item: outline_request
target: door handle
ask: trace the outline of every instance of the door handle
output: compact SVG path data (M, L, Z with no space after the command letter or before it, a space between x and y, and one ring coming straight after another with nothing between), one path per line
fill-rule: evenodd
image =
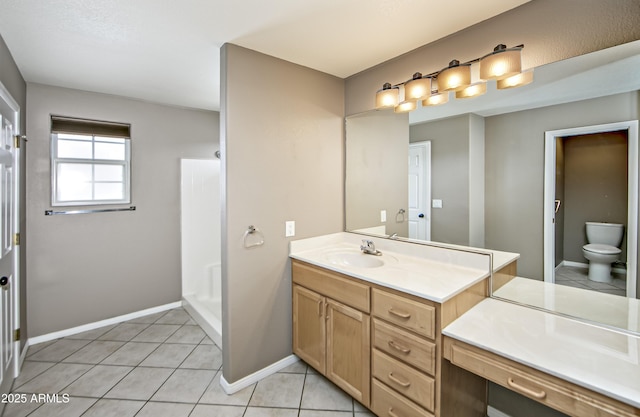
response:
M0 286L4 288L5 289L7 289L7 287L6 287L9 282L9 278L7 276L3 276L1 277L0 278Z
M419 219L420 218L424 218L425 217L423 213L419 213L421 214L418 214Z

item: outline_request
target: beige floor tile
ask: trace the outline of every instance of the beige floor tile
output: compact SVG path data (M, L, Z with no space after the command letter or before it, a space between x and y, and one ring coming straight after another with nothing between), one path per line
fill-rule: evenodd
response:
M17 392L51 394L60 392L66 387L91 369L93 365L83 364L73 364L59 363L45 371L36 378L32 379L15 390Z
M104 398L112 398L138 400L149 400L158 389L169 377L174 370L166 368L148 368L138 367L133 370L106 394Z
M189 417L242 417L245 411L245 407L219 405L215 405L197 404L192 413Z
M14 402L6 404L3 412L1 417L26 417L42 405L34 402L26 401L28 402Z
M194 404L169 403L151 402L147 402L143 408L136 415L136 417L189 417L191 412L194 408ZM209 414L209 417L218 416L215 414Z
M118 400L106 399L100 399L90 408L83 415L83 417L132 417L144 406L145 402L141 401Z
M176 368L188 357L191 352L195 349L196 345L178 344L162 344L143 361L141 362L140 366L157 367Z
M99 400L96 398L86 398L70 397L68 403L48 403L44 404L33 413L28 416L30 417L78 417L80 416L95 403Z
M117 325L110 325L106 326L76 334L65 337L65 339L75 339L94 340L106 333Z
M302 409L324 410L347 411L353 411L353 399L332 383L322 376L318 375L307 375L304 387L304 392L301 405Z
M286 373L305 374L307 371L307 364L301 361L299 361L279 371L279 373Z
M100 398L128 374L134 368L125 366L113 366L97 365L79 378L69 386L64 389L64 392L74 396L89 397Z
M189 355L180 366L180 368L201 369L218 370L222 365L222 352L216 345L198 345Z
M261 407L248 407L243 417L298 417L298 409L279 408Z
M297 374L275 373L258 382L251 399L249 405L259 407L290 408L299 408L304 383L305 375Z
M162 343L166 341L171 335L181 327L180 325L166 324L152 324L131 340L133 341L140 342L153 342Z
M169 377L152 398L153 401L181 402L190 403L197 403L215 376L216 371L204 370L178 369Z
M166 343L176 343L199 344L203 340L206 335L204 331L198 326L190 325L184 325L170 336L166 341Z
M29 356L29 360L34 361L58 362L73 354L91 342L87 340L60 339L33 354Z
M99 363L112 354L125 344L123 342L101 341L93 341L73 354L64 359L63 362L74 363L98 364Z
M120 341L129 341L139 334L150 325L146 324L136 323L129 323L125 322L120 324L109 331L105 333L98 338L99 340Z
M14 389L19 387L33 378L39 375L56 364L56 362L40 362L30 361L26 360L23 364L19 376L14 380L13 385Z
M150 324L155 323L155 321L159 319L167 313L166 311L162 311L162 312L155 313L136 318L127 321L126 323L135 323Z
M179 309L170 310L164 315L156 321L156 324L177 324L182 325L188 322L191 318L188 314L184 309L179 308Z
M353 417L353 412L341 411L314 410L304 410L303 408L300 412L298 417Z
M117 365L134 366L138 365L161 345L158 343L128 342L101 362L101 364Z

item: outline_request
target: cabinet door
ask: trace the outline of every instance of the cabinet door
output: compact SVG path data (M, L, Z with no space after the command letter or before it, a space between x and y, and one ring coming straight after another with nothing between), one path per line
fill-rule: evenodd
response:
M325 375L326 353L326 328L325 313L326 305L325 298L314 292L294 284L293 289L293 352L297 355L304 361L321 373Z
M327 369L326 376L353 397L364 405L369 407L370 395L370 316L327 298Z

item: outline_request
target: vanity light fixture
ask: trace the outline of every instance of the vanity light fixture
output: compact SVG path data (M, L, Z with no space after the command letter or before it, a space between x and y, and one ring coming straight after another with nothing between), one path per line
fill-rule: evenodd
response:
M471 84L471 63L465 63L461 64L457 59L450 62L448 67L440 71L440 72L437 76L439 91L459 91Z
M497 89L505 89L519 87L531 83L533 80L533 69L531 69L520 73L497 81Z
M413 100L405 100L397 105L394 109L395 114L396 113L403 113L412 111L416 109L417 107L417 102Z
M479 96L486 93L487 89L487 84L484 82L479 82L470 85L463 89L455 92L456 98L470 98Z
M500 44L495 47L493 52L480 59L480 79L485 80L502 79L521 73L521 51L524 46L518 46L511 48L507 48L505 44Z
M510 48L503 44L499 44L488 55L462 63L457 60L452 60L447 67L438 72L423 75L419 72L414 73L410 80L394 85L386 82L376 94L376 109L392 108L398 113L411 111L417 108L417 101L421 102L422 106L432 106L446 103L449 99L449 92L454 90L456 98L469 98L484 94L487 90L486 80L496 80L497 89L504 89L522 86L531 83L533 79L533 70L521 72L521 52L525 45L520 45ZM472 83L471 67L475 64L479 64L479 82ZM404 98L400 102L400 85L404 90Z
M388 108L392 108L397 106L399 101L399 86L393 86L389 83L384 83L383 88L376 93L376 109Z
M412 101L423 100L431 95L431 77L423 77L419 71L413 74L412 80L407 81L404 85L405 97L405 101L414 100Z

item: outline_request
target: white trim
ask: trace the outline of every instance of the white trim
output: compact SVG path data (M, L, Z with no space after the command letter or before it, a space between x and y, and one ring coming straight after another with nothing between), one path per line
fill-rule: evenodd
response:
M637 288L638 208L638 185L639 181L638 160L639 153L638 148L638 120L633 120L614 123L557 130L545 132L545 153L544 202L543 214L544 248L543 254L544 264L544 281L554 283L554 259L555 255L554 228L555 174L555 139L559 137L624 130L628 130L628 215L626 232L627 236L627 285L626 292L628 297L635 298Z
M556 270L563 266L581 268L586 269L590 268L588 263L584 263L572 261L563 260L556 268ZM614 272L623 274L627 272L626 268L619 268L613 267L612 270Z
M87 324L39 336L33 337L28 339L27 344L30 346L64 337L65 337L113 324L117 324L122 322L152 314L178 308L182 306L182 302L180 301L175 302L127 314Z
M231 395L257 382L299 361L298 357L292 354L270 365L231 384L227 382L223 374L220 378L220 385L227 395Z
M497 409L492 407L493 406L488 406L487 409L487 416L490 417L511 417L511 416Z

